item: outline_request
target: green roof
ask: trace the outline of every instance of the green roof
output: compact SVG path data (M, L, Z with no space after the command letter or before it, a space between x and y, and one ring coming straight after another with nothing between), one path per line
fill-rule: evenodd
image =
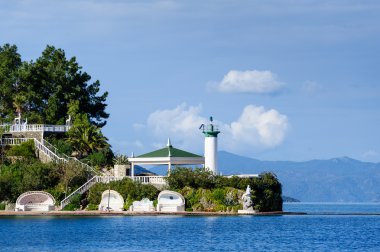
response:
M165 157L192 157L196 158L201 157L203 156L198 155L179 149L170 146L151 152L138 156L140 158L146 158Z

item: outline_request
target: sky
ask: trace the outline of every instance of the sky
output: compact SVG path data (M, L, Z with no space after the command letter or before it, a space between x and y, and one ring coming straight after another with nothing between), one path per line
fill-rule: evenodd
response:
M109 139L115 154L139 155L165 146L169 136L174 147L180 148L203 155L203 136L198 127L212 115L221 132L218 138L219 149L240 155L263 160L283 160L300 161L348 156L363 161L380 162L380 0L327 0L173 1L69 0L63 1L41 0L8 1L0 0L0 44L10 43L17 45L23 60L35 60L48 44L63 49L68 57L75 57L84 70L101 83L102 92L109 91L107 112L111 115L103 131Z

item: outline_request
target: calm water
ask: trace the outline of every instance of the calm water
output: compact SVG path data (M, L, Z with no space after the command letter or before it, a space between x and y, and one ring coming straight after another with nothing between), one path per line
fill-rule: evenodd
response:
M0 218L0 251L6 251L316 251L380 251L380 216L373 215L365 216L346 215L342 216L318 215L301 215L297 216L275 216L199 217L181 217L177 216L131 217L6 217ZM301 211L305 209L313 209L310 204L285 204L284 210ZM379 212L380 205L362 205L359 206L362 212ZM328 204L326 212L331 212L333 206L341 212L339 205ZM323 210L323 206L319 203L318 207Z

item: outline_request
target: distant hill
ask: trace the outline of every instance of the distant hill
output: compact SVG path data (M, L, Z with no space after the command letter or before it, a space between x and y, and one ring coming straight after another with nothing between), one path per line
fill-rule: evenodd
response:
M223 175L260 173L266 171L274 172L280 180L283 186L283 194L301 201L305 202L380 202L380 163L373 163L363 162L346 157L326 160L314 160L303 162L279 161L262 161L245 157L222 151L218 153L218 166Z

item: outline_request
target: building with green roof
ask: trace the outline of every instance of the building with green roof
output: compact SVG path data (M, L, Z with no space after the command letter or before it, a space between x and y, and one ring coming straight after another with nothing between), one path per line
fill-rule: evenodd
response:
M168 165L168 175L170 172L172 165L204 165L205 160L203 156L192 153L176 148L171 145L170 139L169 139L166 147L147 153L134 157L134 155L128 159L131 163L131 176L134 177L134 165Z

